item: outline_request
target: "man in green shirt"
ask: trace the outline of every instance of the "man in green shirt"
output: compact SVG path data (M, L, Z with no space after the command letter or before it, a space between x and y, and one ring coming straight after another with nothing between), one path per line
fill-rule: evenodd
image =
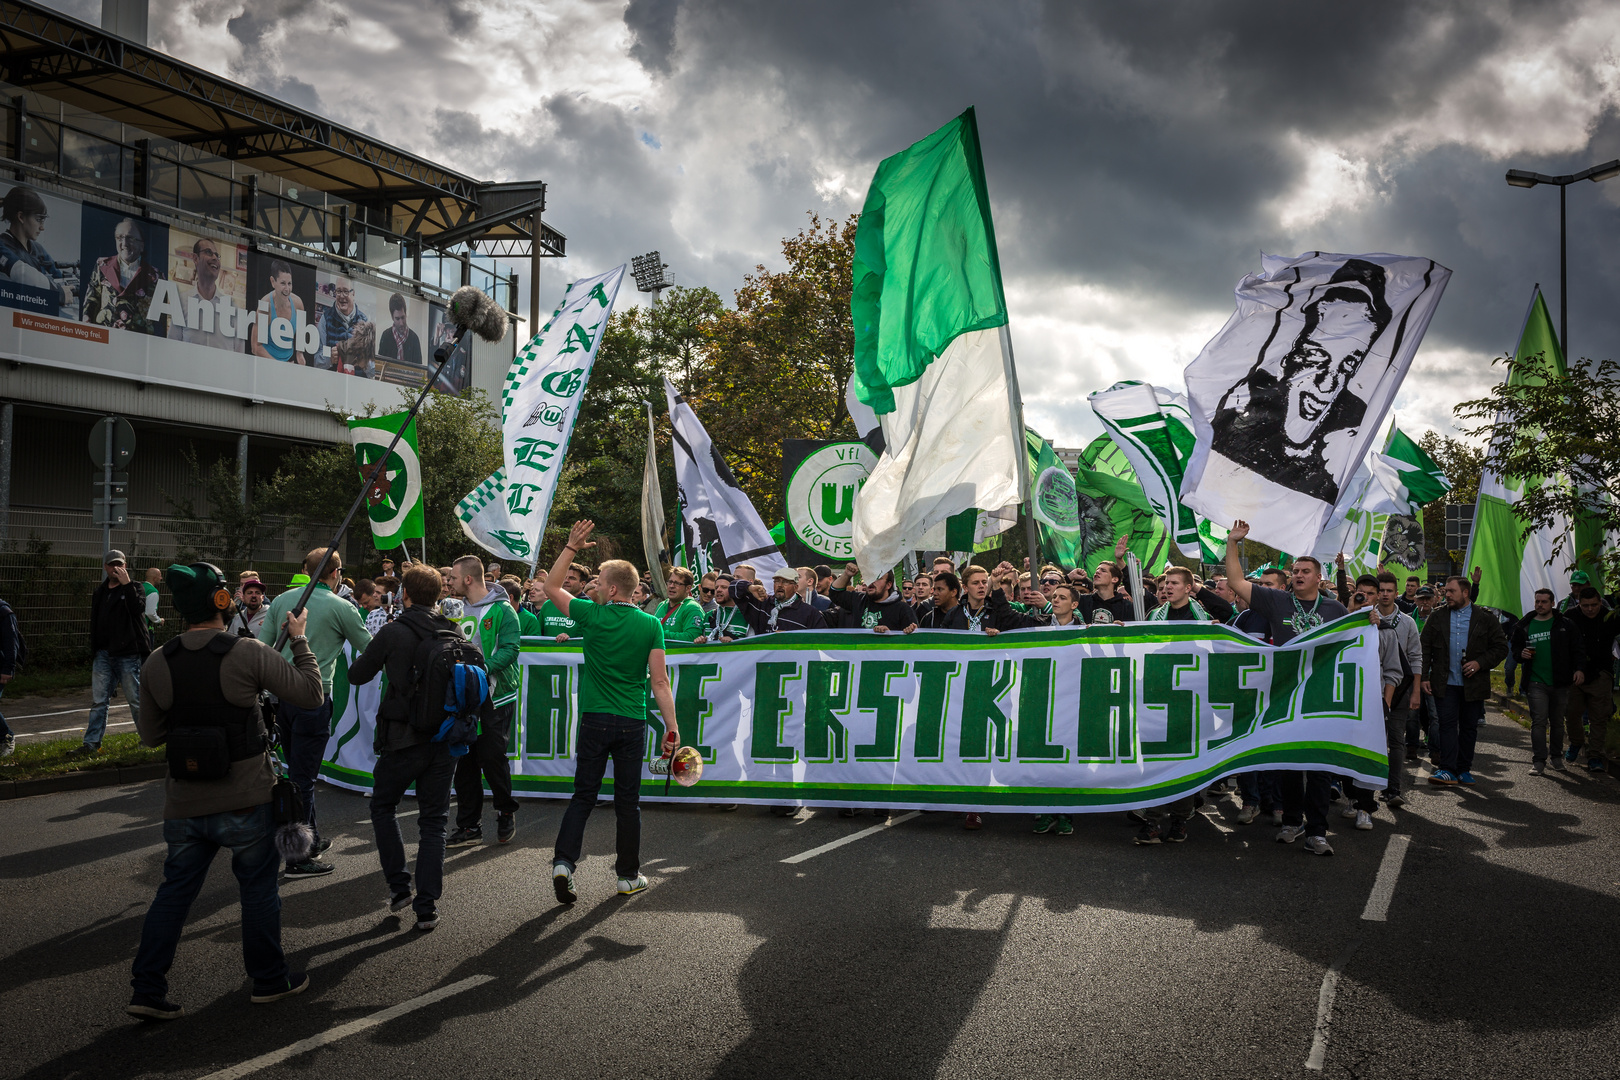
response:
M613 760L618 893L630 896L649 887L639 869L640 820L639 793L644 757L648 686L665 721L665 749L679 745L679 729L665 660L663 624L630 602L640 580L636 568L625 560L609 560L599 567L596 604L578 600L564 585L570 559L591 546L592 521L576 522L547 579L547 593L560 610L580 624L585 634L578 698L580 715L576 747L575 790L560 827L553 858L553 885L559 903L570 904L577 900L573 873L580 859L586 822L595 806L608 760Z
M691 598L694 577L690 570L677 566L670 570L666 580L668 599L659 603L654 614L662 625L665 640L702 644L707 641L708 620L700 604Z
M452 564L451 594L462 600L460 615L449 616L464 637L478 648L483 655L489 679L493 722L480 725L479 735L468 753L458 760L455 778L458 827L447 840L447 847L473 846L482 843L483 786L487 780L497 816L497 841L504 845L514 838L516 802L512 795L508 742L519 690L521 623L504 587L486 580L484 564L477 556L464 555Z
M1564 717L1571 687L1583 684L1584 675L1581 669L1587 659L1580 638L1569 619L1555 610L1553 592L1548 589L1538 589L1534 597L1534 610L1515 624L1510 634L1510 650L1526 667L1525 695L1531 717L1532 775L1543 775L1550 755L1556 769L1563 770Z
M316 858L331 846L331 841L318 836L314 786L330 735L333 710L332 691L335 669L346 641L358 656L371 641L357 607L335 593L342 577L342 560L334 550L325 572L311 592L306 605L308 646L318 661L324 696L321 706L306 710L283 700L277 704L277 727L291 781L306 807L306 821L316 832L316 841L308 858L285 867L288 879L324 876L335 867ZM285 619L303 595L302 587L284 592L272 602L258 633L259 640L273 646ZM318 548L306 553L302 575L306 581L318 572L328 549ZM289 663L295 662L290 642L281 652Z

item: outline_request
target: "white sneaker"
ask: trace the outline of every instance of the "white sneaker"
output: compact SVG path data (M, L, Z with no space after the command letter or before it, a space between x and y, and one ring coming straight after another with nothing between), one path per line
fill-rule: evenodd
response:
M1281 843L1293 843L1304 834L1304 825L1293 826L1284 825L1276 835L1275 840Z
M1341 817L1346 820L1355 819L1363 812L1358 810L1352 805L1345 807L1341 812Z
M3 743L0 743L0 758L9 757L14 753L15 747L15 735L9 735L4 738Z
M1360 830L1373 830L1373 824L1371 816L1368 812L1358 810L1355 816L1354 828Z
M1247 806L1242 808L1237 816L1238 822L1242 824L1249 824L1255 821L1259 814L1259 808L1255 806Z
M644 875L639 874L633 879L617 878L617 890L620 895L633 895L649 888L649 883Z
M1316 855L1333 855L1333 848L1323 836L1311 836L1306 838L1303 848L1309 853Z

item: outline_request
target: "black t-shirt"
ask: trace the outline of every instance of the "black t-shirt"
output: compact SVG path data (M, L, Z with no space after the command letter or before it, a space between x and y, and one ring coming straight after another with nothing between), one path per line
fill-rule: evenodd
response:
M1293 593L1256 584L1251 586L1250 610L1258 612L1271 628L1273 645L1283 645L1299 634L1348 614L1347 608L1324 591L1319 591L1315 602L1305 603L1298 600Z
M1087 624L1128 622L1135 618L1133 602L1116 591L1113 596L1105 600L1095 594L1081 595L1076 611L1077 616Z

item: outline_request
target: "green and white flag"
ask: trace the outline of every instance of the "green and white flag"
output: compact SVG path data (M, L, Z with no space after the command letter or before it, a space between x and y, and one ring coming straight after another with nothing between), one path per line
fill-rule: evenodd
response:
M626 268L622 265L606 273L571 283L554 315L516 357L506 378L502 404L504 465L459 503L456 512L463 530L474 542L505 559L520 559L532 565L536 558L581 402L607 321Z
M420 539L425 537L421 465L418 450L417 427L413 416L392 452L388 454L382 472L368 490L367 506L374 546L378 551L391 551L407 539ZM357 467L364 482L370 479L375 465L383 456L408 413L348 419Z
M1038 526L1040 558L1031 563L1052 563L1066 569L1082 566L1085 560L1085 533L1082 528L1080 498L1074 479L1063 462L1058 459L1051 443L1032 429L1027 429L1027 442L1032 468L1031 507Z
M869 190L856 233L851 295L856 396L878 415L886 448L855 503L852 540L862 572L870 577L900 563L906 551L962 549L968 522L991 521L992 534L1014 525L1024 492L1026 462L1021 410L1006 331L1007 312L974 112L970 109L928 137L880 163Z
M1525 534L1526 524L1513 509L1527 487L1560 482L1560 478L1503 477L1487 466L1482 472L1465 564L1470 571L1476 566L1482 570L1478 602L1520 616L1533 608L1535 590L1548 588L1558 597L1565 595L1569 573L1576 560L1575 545L1567 540L1556 558L1552 554L1559 535L1569 532L1566 521ZM1566 375L1565 359L1541 292L1536 286L1515 353L1519 366L1513 367L1507 385L1540 385L1548 374L1558 377ZM1529 362L1539 356L1539 364Z
M1113 559L1113 549L1118 536L1127 536L1128 549L1143 567L1160 567L1169 556L1171 541L1164 521L1151 506L1128 459L1111 437L1105 434L1097 437L1081 453L1077 468L1076 485L1080 503L1080 526L1087 570L1094 571L1098 562Z
M1439 499L1452 489L1452 484L1438 464L1413 440L1393 424L1380 457L1381 462L1394 472L1392 492L1396 499L1411 508L1404 513L1415 515L1422 507Z
M1224 558L1225 527L1210 524L1181 502L1180 491L1185 469L1197 442L1185 394L1135 381L1125 381L1090 395L1088 399L1100 421L1130 462L1150 505L1165 521L1167 530L1184 556L1211 562Z

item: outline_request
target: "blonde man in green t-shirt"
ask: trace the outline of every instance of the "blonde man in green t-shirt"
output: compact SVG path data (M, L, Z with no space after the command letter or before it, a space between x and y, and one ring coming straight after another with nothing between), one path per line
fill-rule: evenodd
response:
M641 579L633 563L610 559L599 567L595 604L574 596L565 586L570 560L590 547L594 523L587 519L574 524L568 541L548 574L546 589L551 602L584 630L583 659L578 694L580 717L576 746L575 790L560 827L553 858L553 885L559 903L570 904L578 900L573 874L580 858L585 825L595 806L609 758L614 764L618 893L630 896L648 888L647 878L639 872L640 817L639 795L645 745L648 685L665 722L665 747L679 745L679 733L664 652L664 629L659 620L637 608L631 600Z

